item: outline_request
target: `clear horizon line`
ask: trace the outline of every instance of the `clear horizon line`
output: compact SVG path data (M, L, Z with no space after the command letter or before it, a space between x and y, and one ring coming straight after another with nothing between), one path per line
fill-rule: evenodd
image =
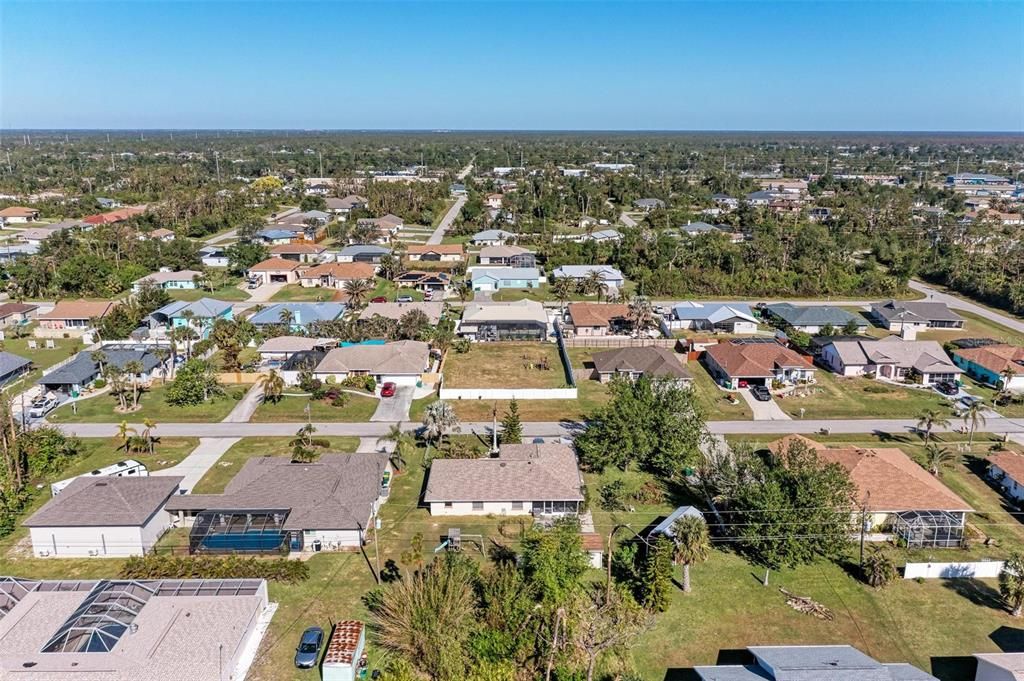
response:
M252 132L349 133L382 133L389 132L442 134L447 133L671 133L766 134L789 133L820 134L946 134L992 134L1024 136L1024 130L966 129L807 129L771 129L737 128L726 129L694 128L690 129L680 128L456 128L438 127L416 128L320 128L298 127L109 127L76 128L72 127L30 127L8 128L0 127L0 133L56 132Z

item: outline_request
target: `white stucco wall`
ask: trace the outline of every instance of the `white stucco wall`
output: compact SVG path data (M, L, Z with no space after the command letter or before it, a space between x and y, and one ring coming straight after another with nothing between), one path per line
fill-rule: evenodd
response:
M322 550L327 551L348 548L357 548L361 545L359 530L305 530L303 534L304 545L307 550L311 550L312 542L318 539L322 542Z
M733 326L733 334L753 334L757 332L759 326L755 323L749 322L736 322Z
M141 555L152 547L163 533L171 527L171 516L162 510L157 512L142 526L66 527L42 527L30 528L30 534L33 546L33 552L36 556L59 557L104 557Z
M451 502L451 508L446 508L445 502L431 502L430 507L431 515L442 516L499 515L526 515L532 512L532 502L524 501L521 509L513 509L513 502L509 501L503 502L484 502L482 510L473 510L473 502L468 501L464 502Z

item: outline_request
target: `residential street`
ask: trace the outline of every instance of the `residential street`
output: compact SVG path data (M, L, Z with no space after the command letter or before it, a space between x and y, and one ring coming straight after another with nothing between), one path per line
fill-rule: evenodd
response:
M992 309L979 305L960 297L942 292L937 289L920 282L913 280L909 282L909 288L926 294L929 301L946 303L950 308L967 311L993 322L1019 332L1024 332L1024 321L998 312Z
M462 208L468 200L468 196L459 196L452 207L448 211L426 243L432 245L436 245L441 243L445 233L452 225Z

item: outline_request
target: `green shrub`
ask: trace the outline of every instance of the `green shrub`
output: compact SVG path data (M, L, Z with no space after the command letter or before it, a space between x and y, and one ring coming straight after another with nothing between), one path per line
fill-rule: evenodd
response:
M238 557L176 556L170 555L150 554L145 556L129 558L121 569L120 577L124 579L159 579L164 578L187 579L219 579L232 578L263 579L291 584L306 580L310 574L307 563L284 558L264 559Z
M101 378L96 378L93 383L93 387L97 389L101 389L105 387L107 383L105 379Z
M864 392L872 394L886 394L891 392L891 389L884 385L878 384L870 384L864 387Z

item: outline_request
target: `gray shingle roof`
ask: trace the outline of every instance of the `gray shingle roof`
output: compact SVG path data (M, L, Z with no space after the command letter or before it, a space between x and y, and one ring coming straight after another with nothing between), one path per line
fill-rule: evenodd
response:
M935 302L901 301L890 300L886 302L873 305L872 310L879 316L887 320L899 320L901 316L909 322L932 321L963 321L962 317L949 309L945 303Z
M26 527L109 526L142 526L174 494L183 478L179 476L152 476L148 477L85 477L76 479L57 496L53 498L23 523Z
M5 351L0 352L0 376L6 376L23 368L31 364L31 360L25 358Z
M596 353L591 357L598 373L641 373L647 376L686 379L692 379L691 374L670 349L659 347L625 347Z
M822 326L829 324L837 328L841 328L851 321L855 322L859 327L867 327L867 322L863 317L851 313L838 307L823 305L798 306L788 303L774 303L766 306L767 310L791 326Z
M464 459L434 459L431 465L424 501L428 502L457 501L582 501L581 487L582 483L574 451L570 446L558 444L526 445L502 445L498 458Z

